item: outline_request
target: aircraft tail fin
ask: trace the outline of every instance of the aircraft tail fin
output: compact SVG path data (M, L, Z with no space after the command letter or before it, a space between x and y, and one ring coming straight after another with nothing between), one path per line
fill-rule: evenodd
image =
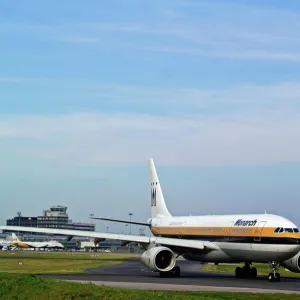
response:
M156 170L153 159L149 159L149 165L148 163L149 171L150 195L151 195L151 208L152 218L158 217L162 217L171 216L171 215L166 206L164 198Z
M16 242L19 242L20 241L16 234L14 233L12 233L12 240Z

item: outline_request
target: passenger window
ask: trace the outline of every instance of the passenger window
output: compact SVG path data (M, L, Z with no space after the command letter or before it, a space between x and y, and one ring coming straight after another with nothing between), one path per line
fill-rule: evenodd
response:
M279 227L275 229L274 232L274 233L278 233L280 229Z
M295 233L299 233L299 230L297 228L293 228L293 230Z

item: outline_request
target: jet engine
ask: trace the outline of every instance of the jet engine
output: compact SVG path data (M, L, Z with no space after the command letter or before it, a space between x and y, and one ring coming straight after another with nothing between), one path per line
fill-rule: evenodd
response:
M290 271L297 273L300 273L300 251L299 253L295 255L295 256L288 260L284 261L281 265Z
M166 247L153 247L146 251L142 254L141 260L145 266L149 268L152 271L159 272L166 272L172 270L174 267L176 262L176 258L174 253L173 252L173 251Z

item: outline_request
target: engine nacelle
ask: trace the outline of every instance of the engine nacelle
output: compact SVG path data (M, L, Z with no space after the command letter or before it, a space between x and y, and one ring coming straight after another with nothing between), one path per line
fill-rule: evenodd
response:
M141 260L145 266L149 268L152 271L158 272L159 271L165 272L169 271L174 268L174 267L176 263L176 259L175 255L172 250L166 247L153 247L146 251L142 254Z
M290 271L297 273L300 273L300 251L299 253L295 255L295 256L288 260L284 261L281 265Z

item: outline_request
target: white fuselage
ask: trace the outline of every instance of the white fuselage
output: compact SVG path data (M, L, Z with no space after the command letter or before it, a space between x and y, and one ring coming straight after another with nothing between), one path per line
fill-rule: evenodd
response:
M55 241L43 242L30 242L16 241L12 241L11 244L20 248L39 248L50 249L59 248L61 249L65 247L60 243Z
M284 261L292 257L300 251L300 235L296 225L283 217L267 214L260 215L230 215L208 216L172 217L153 218L151 221L151 231L156 236L190 239L204 240L208 240L215 243L219 249L207 253L191 251L183 254L185 259L207 262L266 262L275 261L279 262Z

